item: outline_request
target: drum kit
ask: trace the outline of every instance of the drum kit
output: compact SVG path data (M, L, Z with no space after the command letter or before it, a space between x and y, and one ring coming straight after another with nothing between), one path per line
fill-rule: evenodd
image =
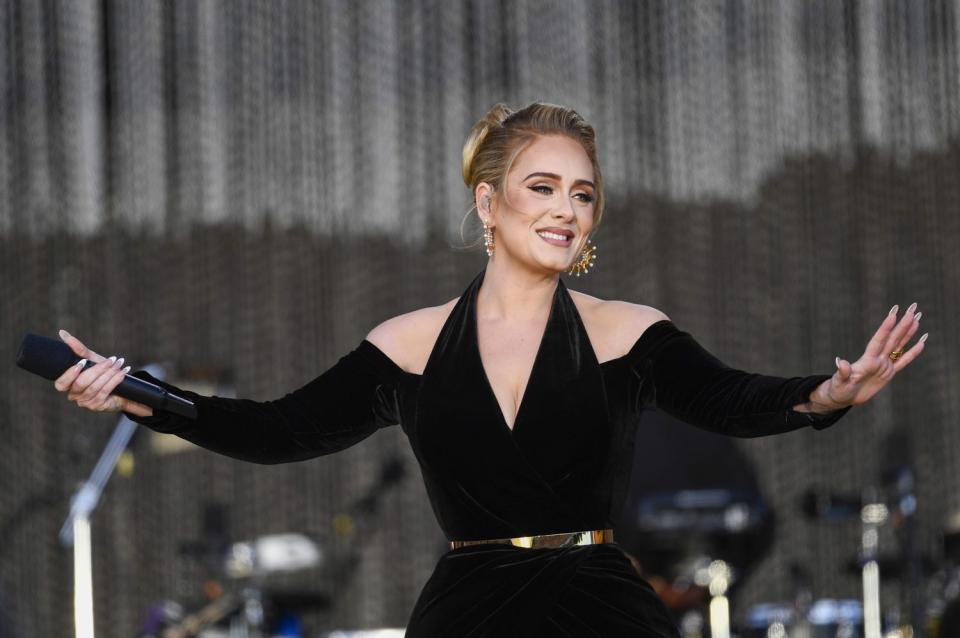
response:
M756 491L728 489L687 489L644 494L629 507L630 541L624 547L673 613L684 638L743 636L751 638L914 638L960 638L960 511L944 523L942 548L936 557L922 554L917 543L915 474L911 465L902 459L888 464L875 485L853 494L836 494L810 486L796 506L805 517L820 526L842 521L855 521L860 530L858 538L850 538L850 559L837 570L860 576L860 594L855 598L815 597L804 565L791 566L791 600L758 603L731 615L728 597L764 554L772 539L773 515ZM888 445L905 445L897 439ZM881 601L881 579L885 596Z

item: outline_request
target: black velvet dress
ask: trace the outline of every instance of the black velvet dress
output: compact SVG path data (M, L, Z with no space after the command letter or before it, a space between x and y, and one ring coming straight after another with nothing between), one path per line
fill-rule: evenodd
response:
M508 427L482 366L477 342L476 301L485 270L481 270L458 300L440 332L422 375L406 372L366 339L318 377L282 398L267 402L202 396L159 381L141 369L133 373L197 402L198 417L195 421L158 410L152 417L127 416L157 431L173 433L216 452L259 463L299 461L339 451L388 426L400 424L415 452L437 520L449 539L483 539L613 528L629 486L635 430L642 410L658 408L696 426L738 437L770 435L808 426L820 429L835 423L850 407L822 415L792 411L830 374L786 378L744 372L725 365L667 319L652 324L625 355L599 363L573 301L561 279L556 287L546 328L512 430ZM514 636L678 636L667 610L616 543L562 548L525 549L506 545L470 546L444 552L422 591L408 621L407 637Z

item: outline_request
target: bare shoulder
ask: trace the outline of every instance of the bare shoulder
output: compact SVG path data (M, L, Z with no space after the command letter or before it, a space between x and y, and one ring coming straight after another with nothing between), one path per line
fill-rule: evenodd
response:
M366 339L375 345L402 369L415 374L422 374L436 339L445 321L460 297L456 297L443 304L421 308L389 318L376 326L366 335Z
M589 338L594 347L598 361L602 362L625 355L645 331L649 327L658 321L670 319L664 312L652 306L619 300L605 300L577 291L569 290L583 322Z

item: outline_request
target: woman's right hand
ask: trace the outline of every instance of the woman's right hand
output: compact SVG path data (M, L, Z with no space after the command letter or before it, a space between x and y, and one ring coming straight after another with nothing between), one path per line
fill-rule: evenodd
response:
M60 337L70 346L74 353L84 358L78 364L71 367L55 380L54 385L58 391L67 393L68 400L76 402L79 407L98 412L116 412L125 411L138 416L153 416L153 409L143 404L110 394L130 370L130 366L123 368L124 358L105 358L87 347L78 339L61 329ZM94 362L94 366L83 368L87 360Z

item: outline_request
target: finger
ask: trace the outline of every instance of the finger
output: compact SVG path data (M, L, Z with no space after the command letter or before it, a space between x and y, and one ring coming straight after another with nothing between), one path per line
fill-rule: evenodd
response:
M76 337L72 335L62 328L59 332L61 339L70 346L74 353L81 357L85 357L93 362L98 363L105 358L90 349Z
M901 341L909 328L914 321L913 318L918 303L914 302L907 309L903 317L898 321L896 325L891 331L884 345L884 353L889 353L897 348L897 343Z
M919 318L922 313L918 313L913 316L904 335L896 342L895 347L896 350L904 349L918 330L919 326Z
M121 368L116 370L114 375L105 383L96 396L93 401L93 405L98 405L105 410L110 409L111 403L115 404L111 395L115 388L122 382L130 368L131 367Z
M850 363L844 360L837 356L835 361L839 375L840 381L845 381L849 378L852 371L852 367Z
M880 326L870 340L865 351L865 355L871 357L877 357L884 353L884 346L893 328L896 324L896 313L898 306L895 305L882 322Z
M924 333L924 335L908 350L895 361L893 362L895 371L898 372L908 365L925 349L925 342L929 333Z
M111 359L107 358L81 371L80 375L77 377L68 389L70 399L74 400L81 395L91 383L97 379L102 372L110 368L114 362Z
M87 391L89 387L99 379L101 375L112 367L115 361L110 358L106 358L93 366L89 367L78 376L70 387L68 397L72 400L77 400L89 398L93 394Z
M129 371L130 366L117 368L114 374L101 389L97 396L98 399L101 398L105 400L107 396L111 395L115 389L124 379Z
M65 330L61 329L59 332L61 339L70 346L73 351L78 355L82 357L87 357L87 348L80 340L73 336Z
M59 391L63 392L70 388L75 379L83 372L87 359L83 358L75 365L69 367L63 374L54 381L55 388Z
M103 388L112 380L116 373L123 364L123 358L119 359L110 366L95 380L86 388L82 396L82 399L86 405L96 405L98 402L98 396Z

